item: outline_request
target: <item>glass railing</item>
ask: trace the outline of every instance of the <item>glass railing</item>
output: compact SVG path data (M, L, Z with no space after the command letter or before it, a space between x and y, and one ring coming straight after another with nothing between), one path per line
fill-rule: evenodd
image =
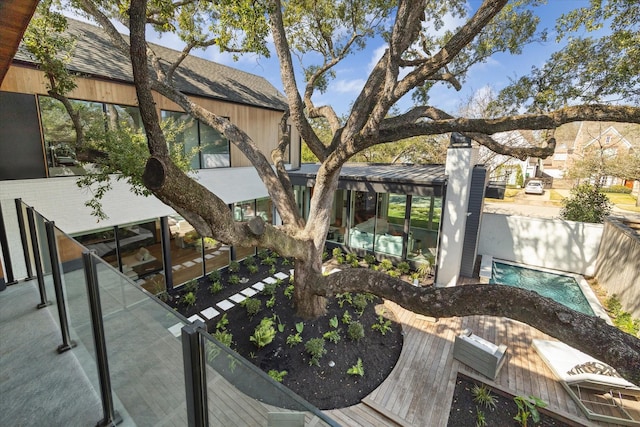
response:
M160 301L96 255L91 255L97 281L106 350L113 408L127 425L188 425L188 404L185 389L186 375L181 337L182 327L190 323L187 319ZM337 424L320 411L203 331L199 330L201 349L205 362L207 405L210 425L280 425L279 420L299 419L302 424L323 426ZM63 300L58 300L52 282L51 265L45 225L48 221L40 215L35 215L35 227L38 231L38 244L46 274L47 298L55 304L49 308L58 309L57 304L64 304L69 326L68 334L75 346L72 350L96 393L105 392L99 374L101 363L100 346L95 339L96 327L92 319L85 266L87 249L58 228L54 229Z

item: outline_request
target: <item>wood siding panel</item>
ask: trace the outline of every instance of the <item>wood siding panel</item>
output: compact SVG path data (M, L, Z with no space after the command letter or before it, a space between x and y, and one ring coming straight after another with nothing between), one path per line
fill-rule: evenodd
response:
M279 125L283 112L279 111L199 97L191 97L196 103L218 115L227 117L235 124L247 133L271 163L271 152L278 144ZM133 106L137 105L137 99L134 86L127 84L105 80L93 79L78 77L76 81L78 87L70 93L69 98ZM13 65L9 70L0 88L1 91L43 95L47 95L46 82L43 73L33 68ZM158 93L154 93L154 98L158 110L183 111L176 104ZM236 147L232 146L231 151L231 167L251 166L250 162ZM297 131L292 128L292 141L299 142L299 137ZM292 151L292 159L298 159L299 147L295 147Z

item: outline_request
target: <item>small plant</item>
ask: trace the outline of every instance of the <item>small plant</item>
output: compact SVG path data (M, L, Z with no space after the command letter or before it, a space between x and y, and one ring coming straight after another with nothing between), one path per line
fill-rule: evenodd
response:
M259 270L258 266L253 264L248 266L247 265L247 269L250 274L256 274Z
M357 363L349 368L346 373L350 375L355 375L364 376L364 371L363 364L361 358L358 358Z
M333 330L326 332L323 334L323 338L335 344L336 344L340 341L341 337L340 338L339 330Z
M364 260L367 264L370 267L374 265L376 261L376 259L374 255L368 253L364 256Z
M540 420L540 416L538 408L543 408L547 406L546 402L534 396L516 396L514 400L518 408L518 412L514 419L519 422L522 427L527 427L529 417L531 417L534 423L538 423Z
M364 328L362 324L358 321L354 321L349 324L349 326L347 332L348 337L353 341L358 341L364 337Z
M283 258L281 264L284 266L291 265L292 263L292 261L288 258Z
M304 328L304 322L299 322L295 324L296 331L301 334Z
M334 248L332 251L332 256L335 258L343 255L342 250L339 248Z
M348 292L344 293L338 293L336 296L339 307L342 308L345 302L349 304L350 306L352 303L352 294Z
M215 281L209 286L209 290L211 294L215 294L223 290L224 287L220 281Z
M477 408L476 409L476 427L485 427L486 425L486 420L484 412Z
M228 271L232 273L236 273L239 272L240 268L240 263L237 261L232 261L229 263L228 270Z
M391 269L393 270L388 270L387 273L390 277L398 278L401 276L401 272L400 271L396 269Z
M305 349L307 353L311 356L309 363L310 365L314 365L319 366L319 360L327 351L324 346L325 342L323 338L313 338L305 343Z
M219 330L215 332L214 331L213 337L221 343L227 347L231 347L232 341L232 334L224 330Z
M276 331L273 326L273 319L266 317L261 320L259 325L255 328L254 333L250 338L250 341L254 343L258 348L262 348L271 343L276 335Z
M272 275L276 273L277 270L275 266L271 266L269 269L269 273Z
M197 279L192 279L185 284L184 287L185 292L190 293L188 292L196 293L198 289L199 288Z
M270 284L266 284L261 292L264 295L270 296L274 296L276 293L277 286L276 283L268 283Z
M281 322L279 316L278 317L275 313L273 317L275 322L277 319L277 326L278 330L280 333L284 332L285 328L285 324Z
M396 268L401 274L408 274L410 270L410 265L405 261L398 263L398 266L397 264Z
M367 299L365 295L361 293L355 295L351 304L355 311L361 316L364 312L368 304L368 303Z
M471 389L471 394L472 392L474 402L485 407L493 410L496 406L497 401L495 397L491 392L489 388L485 384L479 385L475 384Z
M170 297L167 291L165 290L166 291L162 291L156 294L156 296L160 301L165 302L165 303L169 301Z
M259 258L262 260L268 257L269 255L269 250L267 249L260 249L257 254L258 258Z
M417 273L418 271L419 276L424 278L428 277L431 273L432 271L432 267L430 262L423 262L418 265Z
M208 278L213 282L220 281L221 279L221 274L219 270L214 270L208 274Z
M357 255L354 253L348 253L345 258L346 263L352 266L353 267L358 267L359 265L359 261Z
M350 324L352 320L352 316L351 315L346 309L342 317L342 323L346 325Z
M243 265L244 263L245 267L249 267L256 264L256 261L254 256L247 256L243 261Z
M322 261L325 261L328 257L329 256L328 251L324 250L322 254Z
M220 319L216 324L216 330L226 330L226 326L228 325L229 321L227 317L227 313L224 313L222 317Z
M260 300L256 298L249 298L244 300L239 304L244 307L245 307L247 314L250 318L253 318L261 309L261 304L262 304Z
M338 320L337 316L335 316L330 319L329 320L329 325L334 329L338 327Z
M273 370L269 370L268 373L269 376L276 381L281 383L286 375L287 375L287 371L285 370L281 371Z
M272 308L274 307L276 302L276 298L274 294L272 297L267 300L265 304L267 308Z
M617 295L613 294L612 296L606 299L605 304L607 310L611 316L615 326L621 330L637 337L640 337L640 319L633 319L631 313L624 310L620 301Z
M388 271L392 269L393 267L393 263L388 259L383 259L380 263L379 265L381 270L384 271Z
M231 275L228 280L231 285L236 285L240 283L240 278L238 275L234 274L235 275Z
M261 260L262 265L275 266L276 260L274 257L270 256L267 257Z
M276 287L280 287L283 283L283 279L277 278L275 281Z
M294 347L296 345L301 343L302 342L302 338L299 332L295 334L292 334L288 336L286 340L286 344L290 347Z
M293 295L294 291L294 285L290 285L286 287L283 293L289 299L291 299Z
M387 334L386 333L391 331L391 321L388 319L384 318L382 314L381 313L378 317L378 323L376 323L372 325L372 329L375 330L379 331L383 336Z
M196 295L192 292L188 292L182 296L182 302L188 306L191 306L195 304L196 300Z

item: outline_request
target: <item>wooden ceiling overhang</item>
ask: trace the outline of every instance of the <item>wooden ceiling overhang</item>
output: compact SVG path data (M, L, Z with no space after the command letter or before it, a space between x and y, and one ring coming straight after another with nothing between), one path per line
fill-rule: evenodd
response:
M35 11L38 4L38 0L2 0L0 3L0 84L1 84L17 51L23 35Z

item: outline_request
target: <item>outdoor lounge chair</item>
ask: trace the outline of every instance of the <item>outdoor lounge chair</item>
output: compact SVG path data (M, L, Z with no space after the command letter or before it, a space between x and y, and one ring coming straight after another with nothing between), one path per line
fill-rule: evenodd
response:
M637 400L640 396L640 388L619 376L614 369L600 361L582 352L559 341L533 339L533 346L545 363L551 370L568 393L589 419L630 426L640 426L640 404Z
M462 333L455 338L453 353L453 357L463 363L491 379L494 381L506 359L506 353L507 345L502 345L498 346L483 338L473 334L469 329L465 329Z

